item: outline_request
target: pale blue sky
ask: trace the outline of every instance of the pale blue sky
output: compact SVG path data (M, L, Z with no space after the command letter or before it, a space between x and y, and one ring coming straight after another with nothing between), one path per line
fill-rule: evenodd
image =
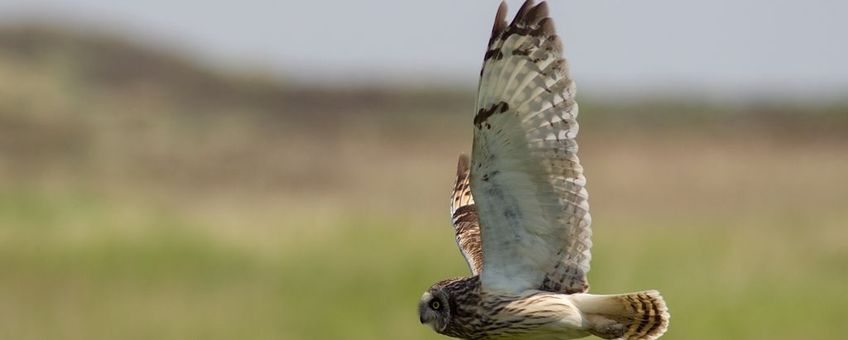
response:
M216 63L271 70L306 81L347 83L353 81L402 82L412 78L424 83L457 82L473 88L498 0L373 0L281 1L247 0L240 1L160 0L134 1L94 0L0 0L0 15L4 18L38 17L87 23L127 33L139 38L179 48ZM840 97L848 92L848 0L722 0L700 1L666 0L551 0L550 6L575 76L583 91L627 93L702 92L707 96L745 96L765 94L787 96L818 94ZM510 16L523 1L510 1Z

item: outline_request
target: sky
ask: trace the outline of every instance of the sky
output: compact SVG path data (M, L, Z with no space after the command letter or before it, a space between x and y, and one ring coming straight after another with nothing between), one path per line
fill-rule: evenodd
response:
M173 48L209 62L247 69L258 69L305 82L345 84L362 82L432 84L459 84L474 87L497 5L498 0L300 0L294 1L244 0L240 1L160 0L134 1L94 0L0 0L0 19L6 22L31 18L88 25L103 30L116 31L149 43ZM722 0L700 1L668 0L550 0L551 13L565 46L572 73L581 89L639 95L671 92L718 97L770 96L787 97L845 97L848 87L848 0ZM521 0L508 1L511 16L520 5Z

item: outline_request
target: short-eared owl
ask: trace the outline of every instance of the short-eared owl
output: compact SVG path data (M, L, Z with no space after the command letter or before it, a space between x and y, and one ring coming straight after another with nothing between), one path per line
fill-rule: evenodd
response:
M577 105L574 100L575 88L562 55L562 47L544 2L536 6L529 0L518 11L513 21L507 25L505 2L499 6L483 64L477 97L472 157L460 156L450 207L457 243L468 264L473 276L440 281L426 291L419 302L419 320L441 334L466 339L571 339L594 335L607 339L656 339L666 331L670 315L658 291L613 295L587 295L591 240L590 218L585 176L577 156Z

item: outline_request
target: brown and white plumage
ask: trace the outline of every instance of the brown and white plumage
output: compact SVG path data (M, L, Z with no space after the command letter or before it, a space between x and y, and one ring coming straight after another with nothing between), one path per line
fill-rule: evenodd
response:
M505 5L501 5L495 27L497 38L489 46L482 72L475 118L471 176L472 187L481 221L484 256L483 285L491 289L518 292L545 284L558 291L569 293L586 291L586 277L589 267L591 240L590 217L583 170L576 155L577 105L574 100L574 83L570 78L565 60L561 56L561 42L556 34L545 3L532 7L529 1L523 5L510 26L504 26Z
M451 215L451 220L455 230L456 240L457 244L466 260L473 275L481 273L483 260L480 233L479 218L471 191L470 180L469 158L465 155L461 155L458 162L455 182L451 197L450 211Z
M591 224L585 178L577 154L577 105L574 99L575 88L562 55L562 46L544 2L535 6L528 0L518 11L512 22L507 25L505 3L499 7L482 68L475 115L472 157L460 156L451 203L451 212L457 243L471 270L473 277L446 280L437 283L424 294L419 305L421 321L430 325L441 334L468 339L574 339L592 334L609 339L655 339L666 331L669 316L663 298L655 291L615 295L587 295L591 240Z

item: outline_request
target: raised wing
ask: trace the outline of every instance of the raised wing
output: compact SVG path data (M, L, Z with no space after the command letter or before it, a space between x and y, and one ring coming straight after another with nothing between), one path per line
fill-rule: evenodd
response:
M545 2L533 7L532 0L527 0L510 25L505 20L506 7L503 2L499 8L481 73L474 126L474 137L471 170L471 184L482 228L483 266L481 281L484 289L512 292L535 289L567 293L582 292L588 289L586 274L589 270L591 239L590 219L585 177L577 156L577 105L574 99L575 87L569 76L560 41L556 34Z
M471 191L469 179L469 158L465 155L460 155L457 167L456 179L454 185L451 197L450 211L455 232L457 245L465 258L473 275L478 275L481 271L483 262L480 235L480 230L477 211Z

